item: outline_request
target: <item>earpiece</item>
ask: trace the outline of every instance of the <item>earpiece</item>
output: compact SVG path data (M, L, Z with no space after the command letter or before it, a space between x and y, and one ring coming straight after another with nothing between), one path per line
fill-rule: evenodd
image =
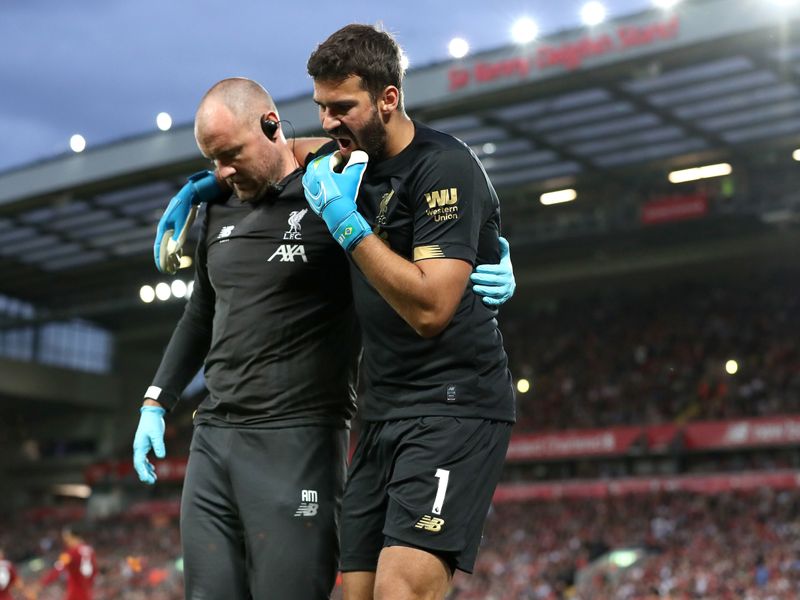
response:
M279 122L272 119L268 119L266 115L262 115L260 123L262 131L267 138L271 140L274 140L278 130L279 126Z

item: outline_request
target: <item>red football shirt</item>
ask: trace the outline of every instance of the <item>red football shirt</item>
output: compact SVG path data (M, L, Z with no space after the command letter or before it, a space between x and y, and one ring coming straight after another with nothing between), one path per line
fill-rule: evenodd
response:
M12 563L7 560L0 560L0 600L13 600L10 590L17 577L16 571Z
M96 561L94 549L85 544L79 544L63 553L52 569L44 578L42 582L45 586L54 581L61 573L66 572L67 576L67 588L65 600L92 600L92 586L96 573Z

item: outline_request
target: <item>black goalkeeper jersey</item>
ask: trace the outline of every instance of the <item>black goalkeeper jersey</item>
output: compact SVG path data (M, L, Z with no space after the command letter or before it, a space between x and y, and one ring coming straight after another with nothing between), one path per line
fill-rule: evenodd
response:
M422 338L389 306L352 262L351 275L356 308L361 323L364 347L362 363L366 386L362 415L367 420L389 420L429 415L445 415L494 419L513 422L515 418L514 395L501 335L496 322L496 311L486 306L468 284L452 321L445 330L431 339ZM499 262L499 204L497 196L477 158L466 145L453 137L415 122L415 135L410 145L390 159L368 165L358 196L359 210L380 237L398 254L412 261L434 258L462 259L474 265Z
M360 343L349 281L347 257L329 233L323 221L308 208L301 185L302 170L296 170L283 181L283 190L256 202L242 202L234 196L207 206L195 262L196 268L193 291L162 360L152 385L162 389L157 400L168 408L175 404L181 391L203 363L209 396L199 405L195 422L207 422L219 425L268 427L313 424L344 425L354 414L357 363Z

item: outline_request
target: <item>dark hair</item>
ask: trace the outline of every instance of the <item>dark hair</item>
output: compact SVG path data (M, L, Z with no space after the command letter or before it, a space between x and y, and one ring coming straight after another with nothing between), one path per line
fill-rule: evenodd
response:
M311 55L307 64L307 70L312 79L326 81L341 81L354 74L361 78L363 89L369 92L373 100L377 100L385 88L390 85L402 90L403 68L401 64L402 51L391 35L372 26L360 24L350 24L333 33Z
M66 533L84 540L91 528L86 522L79 521L67 524L62 527L62 535Z

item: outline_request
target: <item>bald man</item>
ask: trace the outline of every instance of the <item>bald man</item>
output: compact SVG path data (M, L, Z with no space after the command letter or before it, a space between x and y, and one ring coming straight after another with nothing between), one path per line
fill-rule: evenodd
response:
M187 599L314 600L328 598L335 582L339 556L337 526L345 478L349 422L355 411L356 366L360 343L350 290L347 260L321 219L308 210L301 184L302 171L280 128L278 112L269 94L254 81L237 78L219 82L204 95L195 117L196 144L234 192L208 203L196 254L194 288L143 403L136 439L144 441L142 459L134 460L141 478L152 483L156 477L145 457L150 448L163 457L163 414L175 406L180 393L203 364L209 396L197 408L181 507L181 530Z

